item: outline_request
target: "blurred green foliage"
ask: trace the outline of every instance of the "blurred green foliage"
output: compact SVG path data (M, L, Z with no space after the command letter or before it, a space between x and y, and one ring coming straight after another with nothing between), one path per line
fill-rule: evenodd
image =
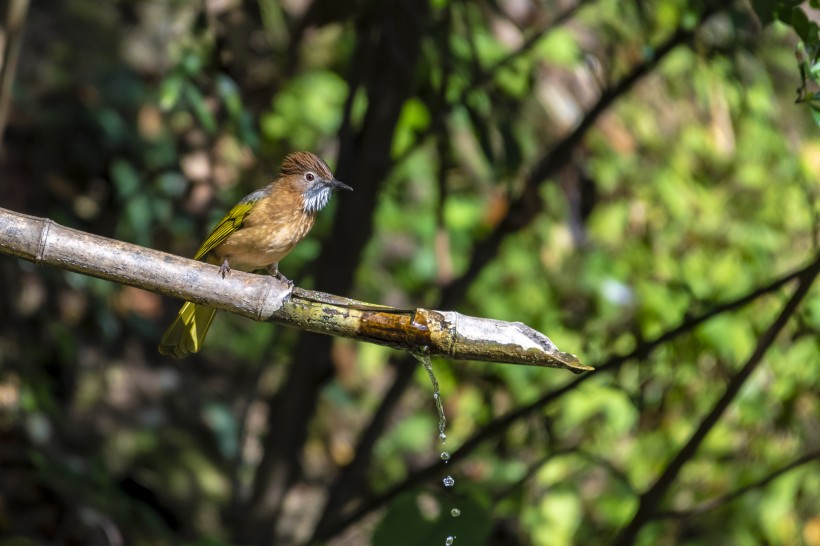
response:
M434 360L448 415L448 451L472 444L469 454L443 468L457 480L452 493L441 486L435 409L427 376L419 369L391 402L393 380L401 371L400 355L385 348L336 340L331 350L332 377L317 382L307 417L274 412L291 371L313 363L297 361L300 333L220 315L202 354L185 362L168 361L154 352L157 340L179 303L111 283L2 258L0 267L0 441L0 546L44 543L233 545L261 506L249 505L272 430L303 426L295 473L283 479L281 509L269 523L279 544L442 544L522 544L538 546L609 542L633 516L640 498L699 425L781 308L793 285L766 292L570 389L553 403L537 402L573 379L556 370ZM506 223L516 225L455 306L465 313L527 323L592 365L629 353L716 305L750 294L807 263L817 255L820 229L820 138L817 127L818 43L815 2L752 1L754 11L735 3L587 1L552 28L565 3L433 0L421 40L421 58L406 67L414 81L390 136L389 157L370 157L372 164L391 164L372 206L356 220L374 227L359 261L338 265L356 272L351 297L403 307L434 305L475 261L474 249ZM383 71L368 39L395 34L380 2L73 2L31 5L0 167L0 205L82 229L189 256L208 229L237 199L270 180L285 152L307 148L340 165L340 153L366 144L381 88L363 75ZM636 544L820 544L820 475L817 471L820 391L820 292L815 286L706 441L686 464ZM630 71L656 57L659 44L679 30L694 32L613 102L533 193L524 193L527 177ZM355 198L344 195L322 214L312 234L281 265L303 287L315 283L312 265L329 244L344 245L332 215ZM315 530L335 481L353 470L362 472L341 494L348 496L325 535ZM704 513L687 512L762 479L809 453L804 463ZM375 414L394 402L372 447L356 444ZM523 192L538 213L527 222L512 205ZM394 44L396 58L405 63L406 44ZM362 517L338 524L364 506Z

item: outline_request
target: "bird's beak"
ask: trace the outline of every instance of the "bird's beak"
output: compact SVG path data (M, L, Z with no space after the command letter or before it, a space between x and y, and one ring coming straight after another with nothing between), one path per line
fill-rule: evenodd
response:
M341 189L350 191L354 191L352 187L336 179L333 179L328 182L328 186L334 189Z

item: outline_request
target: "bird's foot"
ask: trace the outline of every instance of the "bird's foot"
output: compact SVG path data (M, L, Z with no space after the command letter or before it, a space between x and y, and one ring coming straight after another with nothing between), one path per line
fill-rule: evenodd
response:
M278 263L267 266L267 270L269 274L282 281L288 284L288 287L291 288L294 286L294 282L285 277L278 269Z
M227 257L225 257L219 271L223 279L227 276L226 275L231 273L231 269L229 265L229 262Z

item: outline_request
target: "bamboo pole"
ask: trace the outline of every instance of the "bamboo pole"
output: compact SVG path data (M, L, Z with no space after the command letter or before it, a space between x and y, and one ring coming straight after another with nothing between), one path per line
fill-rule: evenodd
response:
M25 215L0 208L0 253L11 255L40 265L47 265L124 284L237 314L256 320L282 324L310 331L384 345L421 354L438 355L457 360L474 360L568 369L576 373L592 370L573 355L560 351L548 337L522 323L468 316L456 312L422 309L397 309L291 286L271 276L235 271L223 279L216 266L64 227L51 220Z

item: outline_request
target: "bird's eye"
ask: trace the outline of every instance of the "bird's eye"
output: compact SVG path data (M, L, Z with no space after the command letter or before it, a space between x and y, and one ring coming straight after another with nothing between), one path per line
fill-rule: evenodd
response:
M307 172L304 176L305 180L309 182L311 182L315 180L316 175L312 172Z

